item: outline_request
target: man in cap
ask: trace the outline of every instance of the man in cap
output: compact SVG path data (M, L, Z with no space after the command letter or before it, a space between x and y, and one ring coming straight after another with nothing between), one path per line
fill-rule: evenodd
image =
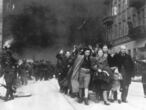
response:
M90 58L91 54L91 50L88 48L84 48L84 54L83 52L84 57L80 68L79 75L79 103L82 103L84 100L85 104L85 105L89 105L88 99L89 91L89 87L91 76L91 60Z
M131 57L130 55L126 53L127 49L125 45L122 45L120 48L120 53L119 51L117 62L119 70L123 77L123 81L122 79L121 84L122 95L121 96L122 102L127 103L127 99L129 86L131 82L131 79L134 75L134 62L133 62Z

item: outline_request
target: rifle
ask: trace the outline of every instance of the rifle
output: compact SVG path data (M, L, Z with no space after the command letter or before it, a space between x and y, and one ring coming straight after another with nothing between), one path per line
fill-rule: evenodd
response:
M11 89L13 93L16 93L16 88L14 87L11 88L6 85L0 83L0 87L3 87L7 89Z
M0 87L3 87L7 89L8 87L5 85L0 83Z

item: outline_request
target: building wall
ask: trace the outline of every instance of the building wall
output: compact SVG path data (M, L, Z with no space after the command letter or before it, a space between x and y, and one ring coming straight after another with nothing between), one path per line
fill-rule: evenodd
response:
M3 28L2 29L3 22L2 18L3 10L3 0L0 0L0 53L2 50L2 30Z
M113 24L110 26L108 26L107 30L108 40L113 44L115 48L119 48L120 45L126 45L130 53L133 57L136 49L145 46L146 42L146 37L144 38L139 38L138 40L134 40L130 38L128 33L129 31L129 27L127 22L131 21L133 25L134 28L138 26L146 26L146 4L142 7L139 9L133 8L135 7L130 7L129 4L130 0L111 0L112 2L112 8L108 10L112 10L112 14L114 18L113 20Z
M114 11L112 12L116 14L112 14L116 17L114 17L114 22L112 26L112 33L113 33L111 38L113 38L109 40L112 41L110 40L115 40L122 37L126 36L128 34L128 30L127 19L129 17L127 17L129 9L128 8L128 1L126 0L113 0L113 7L116 7L117 12L114 12L116 10L112 10Z

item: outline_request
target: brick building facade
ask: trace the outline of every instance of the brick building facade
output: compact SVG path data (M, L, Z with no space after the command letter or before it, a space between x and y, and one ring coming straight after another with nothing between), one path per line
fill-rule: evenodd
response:
M105 0L106 12L107 12L106 16L103 20L104 25L105 23L106 31L106 40L110 42L115 48L117 48L121 45L123 45L123 44L127 46L129 54L130 54L134 57L136 57L136 54L146 50L145 48L146 40L146 0Z

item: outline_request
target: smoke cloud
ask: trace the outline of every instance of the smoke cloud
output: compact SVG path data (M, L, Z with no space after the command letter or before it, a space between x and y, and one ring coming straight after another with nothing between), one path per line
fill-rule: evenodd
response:
M30 47L51 48L58 46L58 48L63 47L71 46L75 43L79 44L80 43L84 43L86 44L91 43L95 43L100 40L102 42L105 31L104 33L104 28L102 22L103 17L105 13L104 6L104 0L13 0L15 5L15 9L13 10L11 14L5 14L4 19L4 32L5 40L9 38L9 37L13 37L14 41L12 47L19 52L24 49L21 48L23 48Z

